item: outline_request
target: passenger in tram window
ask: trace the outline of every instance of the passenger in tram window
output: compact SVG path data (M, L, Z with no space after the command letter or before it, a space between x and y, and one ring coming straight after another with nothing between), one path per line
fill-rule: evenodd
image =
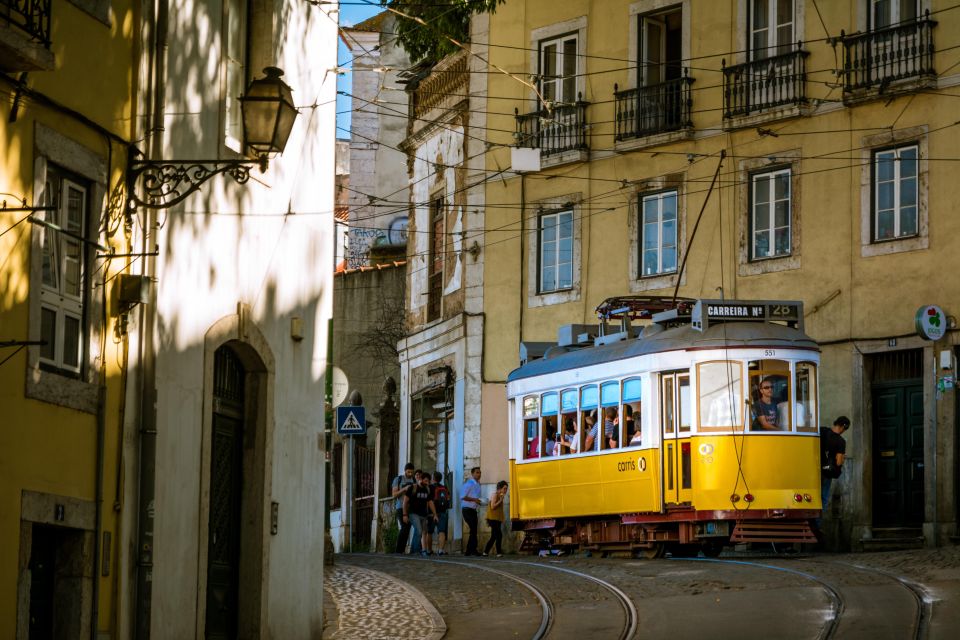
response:
M778 403L773 397L775 382L773 375L761 379L758 388L757 399L753 406L753 420L751 429L756 431L763 430L780 430L778 419Z
M584 442L583 451L590 451L594 450L599 429L597 412L596 408L584 416L584 429L587 435Z
M545 445L545 451L544 453L545 457L551 457L557 455L557 430L555 420L550 420L546 422L545 428L546 432Z
M558 438L557 445L557 454L562 455L566 454L577 453L579 441L579 433L576 428L574 418L567 416L563 422L564 427L562 435Z
M604 413L604 425L605 449L614 449L619 447L619 417L617 407L610 406L605 408Z

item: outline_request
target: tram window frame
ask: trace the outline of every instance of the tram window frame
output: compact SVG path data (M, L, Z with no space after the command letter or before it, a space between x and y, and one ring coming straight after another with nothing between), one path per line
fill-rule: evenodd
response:
M579 430L577 429L579 401L579 390L576 388L569 388L560 391L560 414L558 422L558 436L557 441L558 445L555 450L557 456L579 453L579 442L577 451L570 451L568 442L568 450L564 451L563 447L559 444L565 441L566 430L565 426L567 419L571 419L574 426L574 437L579 437ZM573 402L572 407L564 400L570 397L571 393L573 397Z
M698 430L702 432L714 432L743 431L745 424L745 414L743 401L744 395L743 385L744 381L743 362L736 360L711 360L696 363L696 397L698 421ZM719 412L722 416L725 408L727 417L733 412L732 419L727 420L728 424L718 425L708 422L712 417L713 410L716 405L716 400L725 398L722 394L718 396L719 389L713 390L706 397L704 393L705 371L718 365L728 367L727 383L725 387L729 390L733 390L732 403L728 398L725 407L721 407ZM705 398L710 402L705 407Z
M779 433L789 433L794 431L792 400L793 396L791 365L790 361L774 357L751 359L747 361L748 373L747 383L750 400L750 418L748 428L750 432L755 433L772 432ZM777 412L777 423L775 429L768 429L758 425L760 417L756 412L755 405L759 405L761 392L760 388L768 379L774 387L773 394L774 404ZM783 423L785 417L787 422L785 429Z
M606 381L600 384L600 403L599 420L600 424L597 435L600 441L598 447L599 451L618 449L622 443L620 402L621 396L621 383L618 379L614 381ZM607 410L612 407L617 412L614 418L614 434L616 438L617 446L611 446L606 431L606 418ZM616 397L608 395L614 393Z
M794 409L793 418L793 425L796 432L801 433L819 433L818 426L818 413L819 409L818 402L818 364L811 361L799 361L793 363L794 373L793 404ZM800 378L800 366L812 368L812 374L802 386ZM795 408L804 407L805 426L800 426L798 417L799 413ZM805 396L808 397L806 401L801 400L800 388L806 388Z
M540 397L537 395L528 395L523 397L522 401L521 416L522 431L520 435L521 439L521 453L520 457L523 461L533 459L529 456L530 442L529 434L531 425L536 429L539 429L540 405Z
M586 423L588 415L592 412L599 414L600 398L598 384L582 385L579 390L580 394L578 430L577 437L578 441L577 454L588 453L584 450L584 446L588 429ZM584 399L584 391L593 390L597 393L595 404L589 405L585 404Z
M621 414L624 418L621 422L621 439L622 447L643 446L642 395L643 382L641 377L636 376L623 379L621 382ZM630 407L632 420L634 424L634 431L640 433L640 441L636 443L631 442L632 438L628 439L629 434L627 430L626 407ZM636 381L639 394L635 401L631 396L628 400L626 391L627 385Z
M677 408L677 419L678 433L691 433L693 421L692 392L691 377L689 373L677 373L675 377L677 393L678 397L674 398ZM686 395L682 392L686 388Z
M530 449L533 445L531 442L528 448L528 459L540 459L544 457L545 449L545 435L547 431L546 426L552 419L553 425L556 426L557 417L559 414L559 393L556 391L543 392L540 396L540 408L538 424L536 436L536 449L535 454Z

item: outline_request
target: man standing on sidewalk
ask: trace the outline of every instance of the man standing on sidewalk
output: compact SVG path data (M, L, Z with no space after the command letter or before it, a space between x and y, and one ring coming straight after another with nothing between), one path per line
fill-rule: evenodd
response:
M461 488L461 509L463 518L470 530L464 556L479 556L478 545L478 508L481 504L481 488L479 482L482 473L478 466L471 469L471 476L464 483Z
M826 513L829 503L832 480L840 477L845 457L845 439L841 436L850 426L850 420L845 416L839 416L834 422L831 428L821 427L820 432L821 474L821 485L822 511ZM821 529L822 517L816 523L818 529Z
M391 487L392 491L392 496L395 500L395 513L398 525L398 536L395 549L395 553L403 554L406 550L407 540L410 530L410 520L403 517L403 507L404 495L408 487L414 484L414 465L411 463L406 463L403 474L396 477L392 483Z

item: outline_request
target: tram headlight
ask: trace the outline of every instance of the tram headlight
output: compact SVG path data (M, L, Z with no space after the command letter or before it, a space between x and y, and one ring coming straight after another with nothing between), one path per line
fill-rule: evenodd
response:
M744 496L744 500L749 503L753 502L755 498L754 498L753 494L749 493L748 493Z
M730 498L731 502L735 504L739 502L741 499L740 495L739 495L735 493L730 496Z
M812 497L809 493L805 493L803 496L805 502L812 502Z

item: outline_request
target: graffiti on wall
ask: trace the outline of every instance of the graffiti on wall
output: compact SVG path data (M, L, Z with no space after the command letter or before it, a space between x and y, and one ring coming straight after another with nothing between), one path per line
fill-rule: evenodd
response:
M371 248L378 246L398 246L406 244L407 234L407 216L402 216L393 219L390 223L388 229L372 228L359 228L351 227L349 231L349 242L346 251L347 268L354 269L370 265L370 256Z

